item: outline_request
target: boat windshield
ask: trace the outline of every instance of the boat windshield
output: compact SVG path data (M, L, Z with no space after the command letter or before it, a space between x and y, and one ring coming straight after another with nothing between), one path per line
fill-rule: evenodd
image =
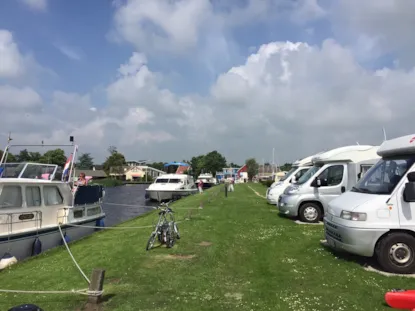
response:
M169 183L179 183L183 181L180 179L169 179Z
M309 179L317 173L323 165L322 164L320 165L315 165L309 169L306 173L299 178L296 184L299 185L306 183Z
M297 169L299 167L293 167L278 181L284 181L288 179Z
M0 165L0 174L1 178L18 178L18 177L22 171L24 169L25 165L24 163L5 163Z
M165 178L158 178L157 180L156 178L156 183L168 183L169 179Z
M415 162L415 156L411 155L412 156L403 156L391 158L384 158L378 161L360 180L350 191L356 192L383 195L391 194L399 182L405 175L408 170Z

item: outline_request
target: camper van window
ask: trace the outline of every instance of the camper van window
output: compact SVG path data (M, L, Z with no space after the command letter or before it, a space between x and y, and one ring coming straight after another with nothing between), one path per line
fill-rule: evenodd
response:
M319 179L321 180L322 184L322 186L334 186L339 185L342 181L343 180L344 166L342 165L334 165L327 168L319 175Z
M5 208L22 207L22 191L20 186L10 185L6 186L2 186L4 187L1 189L0 198L0 208Z
M291 177L291 176L297 168L298 167L294 167L290 169L279 181L284 181L289 178ZM298 178L297 179L298 181Z
M164 178L158 178L157 180L156 178L156 183L167 183L168 181L168 179Z
M308 171L308 167L307 169L302 169L298 171L295 175L296 180L298 180Z
M415 157L403 156L399 158L387 159L382 159L376 163L374 167L364 175L351 191L374 194L391 194L394 189L401 179L406 173L408 169L412 166L415 161Z
M181 182L181 179L169 179L169 183L177 183Z
M26 186L25 194L26 198L26 205L29 207L33 207L40 206L41 204L41 196L40 187L36 186Z
M322 165L316 165L312 167L296 182L300 185L303 184L309 180L317 171L321 169Z

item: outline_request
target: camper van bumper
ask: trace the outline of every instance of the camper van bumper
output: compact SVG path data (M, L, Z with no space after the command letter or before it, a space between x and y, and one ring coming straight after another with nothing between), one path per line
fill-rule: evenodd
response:
M278 203L277 202L278 208L280 213L289 216L294 217L298 216L298 208L299 196L297 195L287 195L283 194L279 196Z
M385 229L362 229L342 226L333 222L329 221L327 217L324 217L324 230L327 243L331 248L341 251L343 251L362 256L369 257L373 257L376 243L381 236L389 230ZM331 218L331 215L327 216Z

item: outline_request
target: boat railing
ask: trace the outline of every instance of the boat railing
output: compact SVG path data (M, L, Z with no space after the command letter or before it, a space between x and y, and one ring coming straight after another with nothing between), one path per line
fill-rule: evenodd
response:
M26 229L38 229L42 228L42 211L32 211L30 212L26 212L8 213L0 214L0 234L11 234L22 231Z

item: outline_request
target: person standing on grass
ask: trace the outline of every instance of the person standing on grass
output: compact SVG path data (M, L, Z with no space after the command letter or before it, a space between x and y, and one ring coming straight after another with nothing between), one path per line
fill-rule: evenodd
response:
M203 194L203 181L201 180L199 180L198 187L200 195L202 192Z
M234 192L234 182L235 182L233 177L230 178L229 190L230 192Z

